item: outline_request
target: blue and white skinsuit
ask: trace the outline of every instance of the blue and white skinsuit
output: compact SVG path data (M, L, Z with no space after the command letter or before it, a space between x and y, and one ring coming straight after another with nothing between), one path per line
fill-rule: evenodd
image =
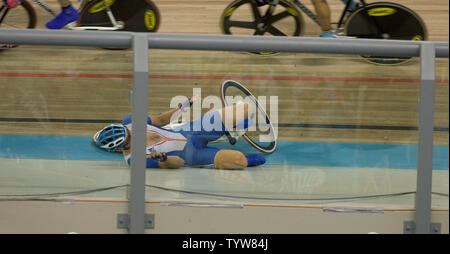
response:
M190 122L178 127L174 130L170 130L152 125L152 119L147 116L147 132L153 133L162 137L162 140L152 145L146 147L146 154L148 155L154 151L160 153L164 152L168 156L178 156L185 161L185 166L198 167L206 167L213 168L215 155L220 149L207 146L208 142L214 141L225 135L225 127L222 122L221 117L218 111L214 111L206 114L197 120ZM260 165L265 163L265 158L260 155L246 155L249 167ZM202 121L209 119L211 125L218 122L221 122L221 128L216 128L207 132L203 127L198 130L194 129L194 126L201 126ZM131 115L127 115L121 122L128 130L132 131ZM158 168L158 159L147 158L147 168ZM130 164L131 154L124 155L126 161ZM215 122L213 120L218 117Z

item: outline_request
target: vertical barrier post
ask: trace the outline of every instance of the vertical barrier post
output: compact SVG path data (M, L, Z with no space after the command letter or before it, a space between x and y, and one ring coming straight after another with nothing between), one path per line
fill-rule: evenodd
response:
M132 115L131 158L131 167L129 204L129 234L143 234L145 228L144 224L145 214L145 192L146 170L146 132L148 100L148 40L146 34L135 33L133 37L134 69L132 107Z
M434 120L435 80L435 48L433 44L428 42L422 42L420 52L421 73L419 103L419 131L418 152L417 185L416 195L415 234L427 234L431 233L431 203L432 181L433 140Z

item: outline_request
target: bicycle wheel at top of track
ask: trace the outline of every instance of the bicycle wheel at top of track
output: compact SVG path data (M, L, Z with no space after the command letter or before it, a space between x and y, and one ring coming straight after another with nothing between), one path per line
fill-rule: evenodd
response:
M7 7L4 2L0 0L0 28L18 28L20 29L35 28L36 24L36 14L32 6L26 1L21 1L21 4L16 7L12 8ZM6 44L0 44L0 48L12 48L18 45Z
M158 9L152 1L148 0L106 0L116 20L124 22L124 28L121 30L136 32L155 32L158 30L160 22L160 14ZM102 0L95 0L89 2L80 12L80 17L78 21L78 26L100 26L111 27L112 25L106 11Z
M237 82L232 80L225 80L221 86L221 99L224 107L241 102L245 102L254 104L256 112L257 112L253 119L254 124L245 131L247 132L241 136L253 147L259 151L270 154L274 152L277 145L277 134L270 119L262 105L258 101L254 95L246 88Z
M245 35L261 35L284 36L300 36L303 32L303 18L300 12L292 2L287 0L280 0L278 5L275 7L275 11L269 15L267 11L270 5L258 6L254 0L235 0L225 8L221 16L220 26L224 34ZM271 52L251 52L257 54L271 54Z
M387 2L376 2L368 5L357 10L350 15L344 25L344 34L351 37L373 39L411 40L427 40L427 32L425 24L419 16L413 11L399 4ZM372 56L371 56L361 56L372 63L378 64L389 65L402 63L411 58L411 57Z

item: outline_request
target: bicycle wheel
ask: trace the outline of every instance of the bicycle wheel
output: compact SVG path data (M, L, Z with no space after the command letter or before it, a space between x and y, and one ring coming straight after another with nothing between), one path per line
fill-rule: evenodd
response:
M235 0L225 8L221 16L221 22L220 24L223 34L248 35L261 35L284 36L300 36L303 32L303 18L300 12L292 2L287 0L280 0L273 13L268 12L269 5L266 5L258 7L255 0ZM271 54L274 52L251 52L260 55Z
M344 26L344 35L352 37L374 39L411 40L427 40L427 32L425 24L419 16L412 10L399 4L386 2L377 2L358 9L349 16ZM402 63L411 58L411 57L372 56L365 55L361 56L372 63L378 64L389 65Z
M24 29L31 28L29 29L35 28L36 24L36 14L32 6L27 1L23 0L20 5L14 8L10 8L5 5L3 1L0 1L0 28L15 28ZM10 48L15 47L18 45L8 44L0 44L0 48Z
M106 0L116 20L124 23L123 31L142 32L155 32L158 30L160 22L160 14L158 9L152 1L148 0ZM86 4L86 5L80 12L80 16L78 22L78 26L88 26L111 27L112 25L106 11L102 0L93 0Z
M254 124L246 130L242 137L253 147L259 151L265 153L272 153L275 151L277 144L277 135L272 123L264 108L250 91L242 85L235 81L231 80L225 80L221 86L221 99L224 106L229 106L236 103L245 102L249 103L249 105L253 104L257 113L253 118Z

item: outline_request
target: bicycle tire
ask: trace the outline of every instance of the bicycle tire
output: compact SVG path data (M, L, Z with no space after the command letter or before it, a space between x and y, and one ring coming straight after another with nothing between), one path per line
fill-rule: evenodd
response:
M425 24L421 18L412 10L400 4L388 2L376 2L369 4L354 11L348 18L344 25L344 35L351 37L373 39L411 40L427 40L428 36ZM372 63L382 65L394 65L403 63L412 57L373 56L367 55L361 55L364 59ZM380 28L384 33L379 33Z
M264 16L261 14L268 5L258 7L255 0L235 0L226 7L222 13L220 20L220 26L223 33L233 35L233 34L256 35L260 36L264 35L283 36L301 36L303 32L304 21L300 11L298 9L291 1L285 0L280 0L278 5L276 7L278 12L273 16L269 17ZM249 52L260 55L268 55L273 54L276 52ZM250 8L251 16L248 14Z
M256 106L265 116L265 124L269 125L270 131L273 134L275 132L272 124L269 117L262 106L261 106L256 98L249 90L239 83L235 81L231 80L225 80L221 85L221 98L223 106L229 106L226 99L227 93L227 89L231 87L239 90L244 95L252 99ZM273 136L274 140L270 141L266 146L260 143L246 133L242 135L243 139L247 141L250 145L259 151L268 154L273 153L277 147L277 143L276 136Z
M36 27L37 19L35 11L31 4L24 0L22 0L20 5L14 8L10 8L5 5L3 1L0 2L0 28L13 28L28 29L32 29ZM0 44L0 49L17 47L19 45L9 44Z
M107 2L116 20L124 22L124 27L120 31L143 32L155 32L158 30L161 20L159 10L153 2L149 0L108 0ZM112 25L101 0L94 0L87 3L80 12L80 16L77 23L77 26L98 26L111 27Z

